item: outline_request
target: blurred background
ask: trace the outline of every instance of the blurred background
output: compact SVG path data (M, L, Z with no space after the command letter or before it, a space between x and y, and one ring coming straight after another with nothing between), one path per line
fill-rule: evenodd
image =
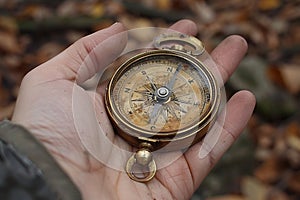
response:
M249 51L239 68L226 85L226 90L229 98L234 92L243 89L248 89L256 95L257 103L255 112L243 134L212 171L191 199L228 200L279 200L300 199L300 58L300 0L294 0L187 0L88 0L84 1L58 0L0 0L0 120L7 119L11 117L22 78L27 72L56 55L79 38L95 31L106 27L117 21L122 22L128 29L149 26L167 27L178 20L185 18L192 19L197 23L199 31L198 36L205 44L209 52L222 40L227 36L233 34L239 34L246 38L249 44Z

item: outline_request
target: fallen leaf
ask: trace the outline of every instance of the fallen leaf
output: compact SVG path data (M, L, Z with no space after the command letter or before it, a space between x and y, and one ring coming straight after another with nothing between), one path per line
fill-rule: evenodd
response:
M300 155L299 151L296 150L291 148L289 148L285 151L285 155L286 154L284 158L287 160L290 166L291 167L295 169L299 168L300 166Z
M16 34L18 31L18 27L15 19L11 17L4 16L0 16L0 30L2 30L6 32L8 32L12 34Z
M2 60L5 67L9 69L15 69L21 67L22 67L22 59L18 56L14 54L8 54L10 55L3 56Z
M144 18L139 18L135 19L131 18L126 18L126 17L122 19L122 23L129 29L140 28L147 27L151 27L153 26L152 22L148 19ZM138 41L142 42L141 45L144 42L149 41L149 42L152 41L154 34L155 29L147 29L147 31L142 30L144 29L139 29L139 31L134 31L129 33L132 35L132 40ZM140 46L139 48L141 48Z
M257 147L255 152L255 156L256 160L261 161L267 160L273 153L271 149L261 148Z
M274 31L270 31L268 32L266 37L267 41L266 40L269 49L273 50L278 48L280 45L279 35Z
M300 165L300 127L298 123L296 122L291 122L287 127L285 131L284 137L286 145L287 145L286 157L292 167L299 167Z
M286 64L279 68L279 70L283 81L286 88L290 93L294 94L298 94L300 91L300 66L298 65L297 65Z
M38 4L29 4L31 5L26 5L24 9L19 13L18 17L21 18L31 18L35 20L42 20L50 17L54 15L53 14L50 9L46 6L45 6Z
M157 8L163 10L170 10L172 7L172 1L170 0L156 0L155 3Z
M272 10L278 8L281 4L281 0L259 0L258 3L258 7L259 9L264 11L268 10Z
M273 156L274 157L271 157L265 161L258 167L255 169L254 174L258 179L265 183L273 183L280 179L281 175L285 168L285 166L283 166L281 160Z
M270 80L276 84L281 87L284 87L285 85L284 81L278 66L269 66L267 69L267 75Z
M290 189L298 193L299 195L300 193L300 172L298 172L300 171L296 172L290 176L290 179L288 181L288 185L289 189Z
M292 94L298 94L300 91L300 65L292 64L285 64L281 66L274 66L269 68L268 71L268 75L273 82L280 86L285 88L286 89Z
M1 32L0 30L0 51L3 51L9 53L20 53L22 51L17 39L16 35L6 32Z
M63 2L58 6L57 11L57 15L60 16L66 16L70 17L71 16L75 16L78 11L78 6L77 6L78 4L74 1L65 1Z
M258 145L263 148L268 148L272 146L273 145L276 132L276 128L273 126L269 124L264 124L262 125L257 127L255 131L254 129L254 133L256 136Z
M269 187L253 177L244 177L242 181L241 187L242 193L246 198L248 200L266 200L267 192L268 194Z
M107 15L109 15L114 16L123 14L125 11L125 9L121 2L114 1L110 1L109 3L105 5L105 7Z
M92 7L90 15L94 17L99 17L103 16L105 12L104 5L101 3L97 3Z
M195 13L200 21L204 23L209 23L213 22L213 21L216 17L216 15L213 9L207 5L204 1L200 1L199 3L198 1L190 5L190 9Z
M300 10L299 6L299 2L297 1L292 0L287 4L285 4L285 5L282 9L281 13L279 15L281 18L288 21L293 20L299 19L300 15L299 9Z

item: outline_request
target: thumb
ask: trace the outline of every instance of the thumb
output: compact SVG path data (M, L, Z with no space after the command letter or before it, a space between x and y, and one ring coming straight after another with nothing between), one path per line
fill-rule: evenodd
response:
M44 82L47 81L62 79L66 80L75 81L75 79L77 83L81 83L92 77L96 73L99 71L104 70L106 66L112 62L122 51L125 46L127 39L125 30L124 26L120 23L116 23L111 26L84 37L80 39L73 44L61 53L55 57L43 64L33 70L29 73L38 73L39 77L35 76L35 80L37 78Z

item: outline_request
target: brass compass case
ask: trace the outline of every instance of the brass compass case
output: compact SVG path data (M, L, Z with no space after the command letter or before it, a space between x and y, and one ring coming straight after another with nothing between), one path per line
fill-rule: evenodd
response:
M128 161L126 168L129 177L136 181L145 182L150 180L154 177L156 169L155 163L150 152L158 150L167 151L173 151L187 148L199 141L206 133L216 118L220 103L220 89L215 78L207 66L199 59L205 51L201 42L193 37L177 33L159 35L154 42L155 48L147 49L132 56L118 66L116 71L111 79L107 88L106 101L107 110L112 123L120 136L130 144L139 149ZM144 177L140 178L135 175L132 169L135 164L145 166L149 168L149 173Z

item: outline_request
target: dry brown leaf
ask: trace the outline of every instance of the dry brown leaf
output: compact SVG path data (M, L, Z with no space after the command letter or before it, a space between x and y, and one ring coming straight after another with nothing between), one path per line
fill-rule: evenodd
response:
M195 2L195 3L190 5L190 8L195 14L201 22L205 23L209 23L213 22L216 18L216 14L214 10L203 1L197 2L199 1Z
M264 124L262 125L257 127L254 131L257 141L258 145L263 148L268 148L272 146L273 145L276 132L276 128L273 126L269 124Z
M101 3L97 3L95 4L94 4L90 12L92 12L89 14L93 17L100 17L104 15L105 11L104 5Z
M267 72L268 77L275 83L280 86L285 88L286 90L292 94L298 94L300 91L300 66L299 66L295 64L285 64L280 67L275 66L273 67L269 67L268 71Z
M279 136L281 137L277 137L275 142L273 152L280 157L286 157L286 152L288 148L285 140L283 136Z
M261 161L267 160L273 153L271 149L261 148L262 147L257 147L255 152L255 156L256 160Z
M123 14L125 11L125 9L121 3L116 1L110 1L109 3L105 5L107 15L111 16L115 16Z
M286 3L282 10L280 14L279 14L282 19L287 20L294 20L299 19L300 15L300 7L297 5L300 3L294 0L291 0L287 5Z
M246 198L248 200L266 200L267 192L268 194L269 187L253 177L244 177L242 181L241 188L243 194Z
M165 10L170 10L172 7L172 1L170 0L155 0L155 4L158 9Z
M273 82L279 86L284 87L285 84L282 76L278 66L269 66L267 69L267 75L269 79L273 81Z
M126 17L122 17L122 23L124 23L124 25L130 29L144 27L149 27L153 26L152 22L149 19L145 18L138 18Z
M18 29L16 21L14 18L5 16L0 16L0 30L2 30L6 32L8 32L12 34L16 34L18 31Z
M280 160L273 156L274 157L271 157L267 160L261 165L255 169L254 174L257 178L265 183L273 183L281 178L281 174L284 170L285 169L283 165L282 167L282 163Z
M32 5L28 5L19 13L19 17L22 18L31 18L37 20L42 20L51 17L53 14L51 10L45 6L37 4L30 4Z
M121 21L128 29L140 28L145 27L153 27L153 26L152 22L148 19L144 18L138 18L134 19L130 17L123 17ZM140 41L144 42L147 41L151 41L153 38L154 32L152 31L156 31L154 29L152 30L149 29L149 31L141 31L131 32L132 38L136 40L136 41Z
M3 51L9 53L20 53L22 51L17 39L16 35L6 32L1 32L0 30L0 51Z
M8 54L10 55L3 56L2 60L4 65L6 66L4 67L11 69L15 69L21 67L22 61L22 60L19 56L12 54Z
M300 127L298 123L294 122L295 123L290 123L287 128L285 133L286 139L286 143L287 141L288 146L300 152Z
M292 26L288 29L290 30L289 32L289 36L291 37L293 44L299 44L300 42L300 33L299 35L300 30L300 26L294 25L296 26ZM300 8L299 11L300 13ZM300 19L300 16L299 17Z
M281 4L281 0L259 0L258 3L258 8L261 10L272 10L278 8Z
M76 8L80 14L81 14L93 17L99 17L103 15L105 11L103 4L96 1L95 2L91 1L92 2L88 2L76 3ZM78 17L78 14L77 15Z
M57 9L57 14L60 16L75 16L78 11L78 3L77 3L74 1L64 1L62 4L61 3Z
M286 156L285 154L285 159L288 160L289 165L293 168L299 168L300 166L300 155L299 151L298 151L294 149L288 148L285 152Z
M299 195L300 193L300 172L298 171L291 175L290 179L288 181L288 185L289 189L290 189L298 193Z
M292 65L286 64L279 68L279 70L281 73L282 78L284 82L285 86L290 93L295 94L299 93L300 91L300 66L296 65Z
M270 31L268 32L266 37L267 41L266 41L269 48L269 49L273 50L278 48L280 46L280 42L278 34L274 31Z

